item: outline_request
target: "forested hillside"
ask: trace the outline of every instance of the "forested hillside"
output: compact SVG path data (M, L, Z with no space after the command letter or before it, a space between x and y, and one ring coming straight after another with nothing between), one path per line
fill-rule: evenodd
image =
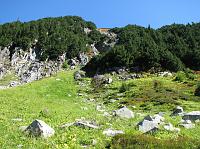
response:
M86 44L91 43L96 39L91 36L96 33L96 27L94 23L85 21L81 18L76 16L65 16L67 17L48 18L40 19L40 20L23 23L18 21L11 23L0 25L0 47L10 46L12 51L15 47L19 47L24 50L28 50L29 48L34 46L38 49L42 56L41 56L40 60L44 60L47 58L54 60L61 54L66 53L67 58L71 58L76 57L79 52L83 52L88 50ZM87 32L83 30L89 30Z
M103 54L93 58L89 64L84 68L87 70L103 70L108 69L113 67L117 67L124 66L129 68L136 67L143 71L148 70L152 68L159 69L166 69L172 71L177 71L182 70L186 67L189 67L191 69L200 70L200 23L194 24L180 25L176 24L165 26L159 29L155 30L150 27L146 28L134 25L129 25L123 28L115 28L110 31L117 34L118 38L118 42L113 49Z

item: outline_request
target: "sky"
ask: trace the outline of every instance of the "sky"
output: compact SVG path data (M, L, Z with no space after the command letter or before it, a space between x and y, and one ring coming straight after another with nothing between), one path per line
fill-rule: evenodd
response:
M134 24L146 27L149 25L154 28L158 28L164 25L167 25L175 23L184 24L195 22L200 22L200 0L0 0L0 24L1 24L18 20L25 22L42 18L47 17L52 17L72 15L80 16L86 20L94 22L98 27L106 27L110 28L115 27L121 27L125 26L129 24Z

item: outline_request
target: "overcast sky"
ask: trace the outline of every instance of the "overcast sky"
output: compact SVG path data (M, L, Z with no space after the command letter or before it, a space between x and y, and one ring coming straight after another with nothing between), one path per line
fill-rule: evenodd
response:
M184 24L194 22L200 22L200 0L0 0L0 23L10 22L18 20L23 21L28 21L46 17L54 17L58 16L75 15L83 17L85 20L92 21L99 27L119 27L124 26L128 24L135 24L140 25L146 27L150 24L152 28L157 28L166 25L174 23L182 23Z

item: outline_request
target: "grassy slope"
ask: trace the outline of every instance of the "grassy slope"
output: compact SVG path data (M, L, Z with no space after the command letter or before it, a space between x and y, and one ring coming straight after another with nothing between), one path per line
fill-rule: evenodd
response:
M112 138L106 138L102 133L103 130L111 127L117 129L123 130L128 134L141 134L135 128L136 123L144 117L142 116L136 116L136 118L128 120L122 120L118 118L103 117L101 112L96 112L96 104L105 102L111 96L119 92L119 88L121 85L121 81L116 81L111 85L104 89L99 93L92 92L89 85L90 79L85 79L84 82L87 87L80 87L73 81L73 71L68 72L61 72L56 76L38 81L19 87L0 91L0 137L0 144L1 148L16 148L18 144L22 144L24 148L80 148L80 144L91 144L93 139L96 139L98 143L95 148L104 148L107 141L108 141ZM40 119L44 121L55 129L56 133L55 135L47 140L43 139L37 139L26 136L19 130L19 126L28 125L35 119ZM65 129L60 129L59 126L65 123L72 122L76 119L82 117L91 120L95 120L103 126L98 130L83 129L81 128L73 127ZM141 103L130 102L129 108L137 112L142 113L146 116L149 112L154 113L162 111L166 112L166 118L176 126L180 118L173 119L168 116L171 109L166 110L169 106L156 106L150 107L152 111L139 108ZM123 98L124 102L133 98L129 94L133 92L141 92L145 90L138 90L141 88L149 90L152 82L155 78L149 78L127 81L136 84L136 86L131 88L131 91L127 92ZM163 81L164 85L170 88L181 90L183 90L189 94L194 90L194 87L188 88L183 84L172 82L171 79L156 78L157 79ZM180 135L188 136L195 139L199 139L200 127L198 126L194 129L188 130L182 129ZM191 100L187 101L179 100L178 98L180 104L186 107L187 111L200 109L199 103ZM178 134L161 131L155 136L158 138L175 138ZM118 102L112 104L108 104L106 108L108 112L112 111L118 107ZM46 116L41 116L40 111L47 108L50 113ZM85 98L95 98L98 102L83 102ZM89 93L82 97L78 97L77 94L78 90L83 93ZM22 118L23 122L15 122L11 120L14 118ZM136 109L131 108L132 104L136 105ZM87 107L89 110L83 110L82 107ZM59 81L55 79L62 79Z

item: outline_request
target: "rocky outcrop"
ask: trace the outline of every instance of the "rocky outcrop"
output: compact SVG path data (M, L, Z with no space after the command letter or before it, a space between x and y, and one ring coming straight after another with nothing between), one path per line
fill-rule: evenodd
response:
M15 72L15 74L20 82L19 84L28 83L33 81L38 80L44 77L48 77L56 73L57 73L57 71L61 69L61 67L65 60L65 54L61 55L58 59L57 61L39 61L38 58L40 57L40 53L37 52L37 49L31 48L27 51L25 51L20 48L16 47L13 49L8 49L11 47L5 47L4 49L0 48L0 79L1 79L5 76L7 72ZM8 87L12 87L17 86L12 84Z

